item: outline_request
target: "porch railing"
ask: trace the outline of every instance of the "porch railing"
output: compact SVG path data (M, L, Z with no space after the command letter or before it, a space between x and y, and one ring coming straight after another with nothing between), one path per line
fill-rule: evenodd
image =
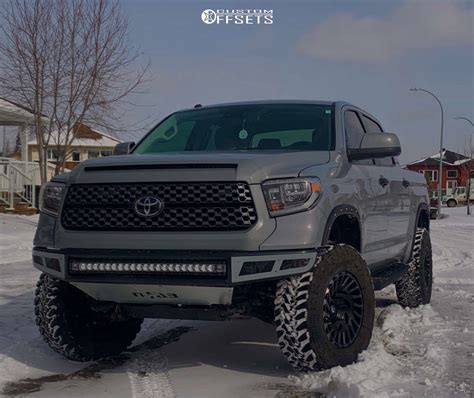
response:
M17 201L28 203L30 207L35 207L35 200L37 180L39 173L39 165L35 162L26 162L13 160L9 158L0 157L0 202L8 205L7 209L13 210Z

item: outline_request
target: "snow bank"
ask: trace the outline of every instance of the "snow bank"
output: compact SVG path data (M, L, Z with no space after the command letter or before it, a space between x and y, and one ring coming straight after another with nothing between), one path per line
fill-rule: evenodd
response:
M432 328L435 314L430 306L424 306L414 309L404 309L395 303L382 310L378 310L376 316L376 325L371 343L367 350L360 355L357 363L344 367L337 367L324 371L289 377L295 383L305 389L313 390L324 394L330 397L375 397L380 398L406 395L406 391L402 387L407 381L407 357L412 356L418 356L417 361L424 363L424 370L427 375L423 382L424 388L433 386L431 379L444 368L446 352L427 343L422 347L408 343L407 337L413 335L414 328L421 332L423 327Z
M24 216L0 214L0 264L5 264L27 260L31 258L32 241L32 237L36 228L38 219L38 215L30 216Z

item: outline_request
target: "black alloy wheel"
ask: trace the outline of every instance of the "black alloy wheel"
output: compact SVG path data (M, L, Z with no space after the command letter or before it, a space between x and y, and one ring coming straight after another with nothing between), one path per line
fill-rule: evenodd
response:
M331 280L328 285L324 299L323 306L324 318L324 327L329 341L339 348L345 348L351 346L357 337L359 333L362 323L364 310L362 290L356 278L350 272L338 272Z

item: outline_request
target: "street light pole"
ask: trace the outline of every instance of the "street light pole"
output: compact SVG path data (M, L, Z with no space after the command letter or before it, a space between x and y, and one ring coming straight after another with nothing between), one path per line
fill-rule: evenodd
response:
M432 96L438 103L440 107L441 111L441 121L440 144L440 155L439 164L438 187L438 212L437 218L440 219L441 217L442 183L442 170L443 148L443 141L444 119L444 110L441 102L437 96L433 93L427 90L418 88L411 88L410 91L421 91L426 93Z
M472 138L473 133L474 135L474 130L470 135L469 144L470 160L469 164L468 175L468 185L466 188L467 210L467 214L470 215L470 201L471 181L471 177L472 167L473 157ZM458 116L453 119L459 120L463 120L467 121L474 129L474 123L469 119L465 117L459 116Z

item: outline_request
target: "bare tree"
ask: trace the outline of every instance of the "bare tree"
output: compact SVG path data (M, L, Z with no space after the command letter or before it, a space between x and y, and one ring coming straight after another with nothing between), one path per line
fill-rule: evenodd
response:
M128 95L139 92L146 81L148 63L140 64L141 54L132 48L128 39L128 23L115 0L4 0L0 8L0 91L9 97L29 107L35 115L35 132L38 144L42 183L47 180L47 145L55 145L58 154L56 173L62 171L78 126L82 123L104 126L115 126L120 108Z

